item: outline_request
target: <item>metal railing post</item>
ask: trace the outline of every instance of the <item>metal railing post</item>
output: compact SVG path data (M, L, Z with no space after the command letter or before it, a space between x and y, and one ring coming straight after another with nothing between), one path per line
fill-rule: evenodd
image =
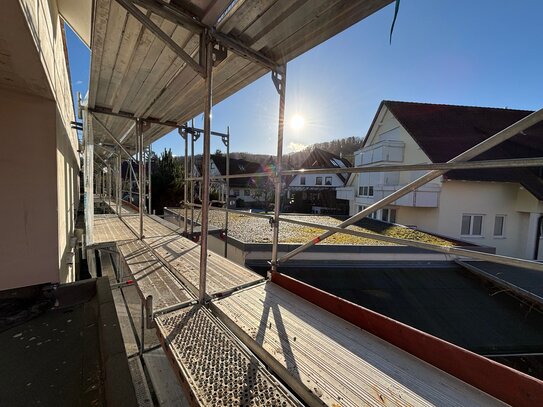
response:
M139 230L139 238L143 240L144 234L143 232L144 200L145 189L144 184L144 176L143 147L143 121L138 118L136 122L136 134L138 150L139 187L138 191L139 193L139 221L140 225Z
M186 131L182 129L179 129L179 133L184 140L184 180L183 187L184 187L183 191L184 195L183 199L184 205L184 215L183 228L185 236L187 235L187 227L188 207L187 203L188 195L188 172L187 174L188 168L188 135Z
M191 179L190 184L190 203L194 205L194 194L195 190L194 183L193 177L194 179L194 149L195 137L194 133L191 133L191 162L190 175ZM191 206L191 214L190 229L191 237L194 233L194 206Z
M201 246L200 259L199 296L199 303L204 304L206 295L206 283L208 239L209 201L209 191L210 151L210 143L212 96L213 45L206 32L204 39L205 43L205 65L206 71L205 84L206 94L204 104L204 132L203 149L202 172L203 179L202 186L201 231L200 242Z
M122 164L121 153L120 148L117 149L118 153L116 159L117 174L116 181L116 211L118 216L121 217L121 210L122 206L121 202L122 196Z
M281 190L282 178L281 174L282 166L283 142L284 124L286 78L286 63L283 67L283 72L280 74L272 72L272 79L279 94L279 107L278 128L277 151L275 170L275 185L274 208L273 233L271 268L271 272L276 272L277 270L278 251L279 239L279 221L281 197Z
M227 128L227 134L226 139L222 140L226 142L226 173L227 177L231 176L230 175L230 138L229 125ZM224 246L224 257L227 258L228 256L228 235L229 213L227 210L225 213L225 218L224 237L225 241ZM226 188L225 195L226 209L230 208L229 207L230 185L230 178L227 178L226 181Z
M148 214L152 214L153 213L152 208L152 144L149 145L148 158Z

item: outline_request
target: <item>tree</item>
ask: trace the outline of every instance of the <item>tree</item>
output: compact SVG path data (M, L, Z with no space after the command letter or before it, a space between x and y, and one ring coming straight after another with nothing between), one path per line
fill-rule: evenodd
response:
M179 206L183 196L183 169L180 160L176 160L172 154L171 149L165 150L154 163L152 173L152 208L158 214L162 214L164 206Z
M263 208L267 214L270 209L270 205L274 200L275 192L275 188L274 179L270 177L259 177L256 183L257 189L254 190L252 194L253 198L257 200L263 207Z

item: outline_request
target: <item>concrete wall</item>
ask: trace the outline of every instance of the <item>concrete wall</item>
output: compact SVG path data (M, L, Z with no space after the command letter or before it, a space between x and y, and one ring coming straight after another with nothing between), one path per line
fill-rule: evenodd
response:
M23 0L6 2L0 22L0 43L5 60L1 68L8 72L0 80L0 126L3 144L0 153L0 170L4 174L0 188L7 198L2 200L1 217L5 227L0 246L2 256L0 289L5 289L47 282L64 282L74 280L73 268L68 265L71 260L71 243L79 198L79 160L77 134L70 126L70 121L75 120L67 62L63 26L59 18L55 0Z
M0 148L0 188L3 192L0 200L1 232L0 243L0 289L7 289L34 284L59 281L58 255L59 245L57 237L56 154L56 107L54 101L48 101L40 97L0 89L0 118L2 138L2 148Z

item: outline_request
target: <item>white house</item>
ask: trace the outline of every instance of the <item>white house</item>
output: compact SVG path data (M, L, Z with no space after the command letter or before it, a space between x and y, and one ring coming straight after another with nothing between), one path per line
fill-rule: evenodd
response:
M348 207L341 201L337 202L336 195L336 189L344 187L348 177L348 173L334 173L326 170L333 168L333 169L350 167L351 165L349 161L329 152L314 147L302 164L301 167L305 169L323 169L322 173L314 174L298 174L288 180L287 195L291 208L296 212L329 213L346 213Z
M531 259L543 259L542 221L543 217L543 168L454 170L394 202L394 204L375 213L373 217L386 221L413 226L423 230L496 248L498 254ZM490 108L382 101L361 149L355 153L355 166L383 166L397 164L438 163L445 162L531 113L530 111ZM349 214L354 214L417 178L425 172L380 172L352 174L345 187L337 190L337 198L349 201ZM474 160L543 157L543 125L537 125L480 155Z
M245 178L234 178L230 180L230 193L229 206L250 206L258 203L264 199L263 194L264 186L259 178L247 177ZM258 163L240 159L230 158L229 171L231 175L258 173L263 171L262 166ZM226 175L226 156L222 154L212 154L210 157L210 177L214 177ZM210 182L211 193L215 192L219 197L223 198L226 190L226 181L223 179L217 179ZM196 161L193 170L196 178L201 176L201 159ZM196 193L200 200L199 189L196 186Z

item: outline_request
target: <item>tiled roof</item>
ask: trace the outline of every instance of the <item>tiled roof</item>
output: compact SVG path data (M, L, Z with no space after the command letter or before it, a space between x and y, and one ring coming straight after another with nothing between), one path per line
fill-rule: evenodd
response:
M434 163L445 162L474 146L530 114L533 111L494 108L389 101L383 101L380 108L385 105L430 159ZM448 171L444 178L458 180L514 182L521 184L537 198L543 201L543 182L542 175L543 167L535 168L467 170ZM473 159L478 160L525 158L543 157L543 123L539 123Z

